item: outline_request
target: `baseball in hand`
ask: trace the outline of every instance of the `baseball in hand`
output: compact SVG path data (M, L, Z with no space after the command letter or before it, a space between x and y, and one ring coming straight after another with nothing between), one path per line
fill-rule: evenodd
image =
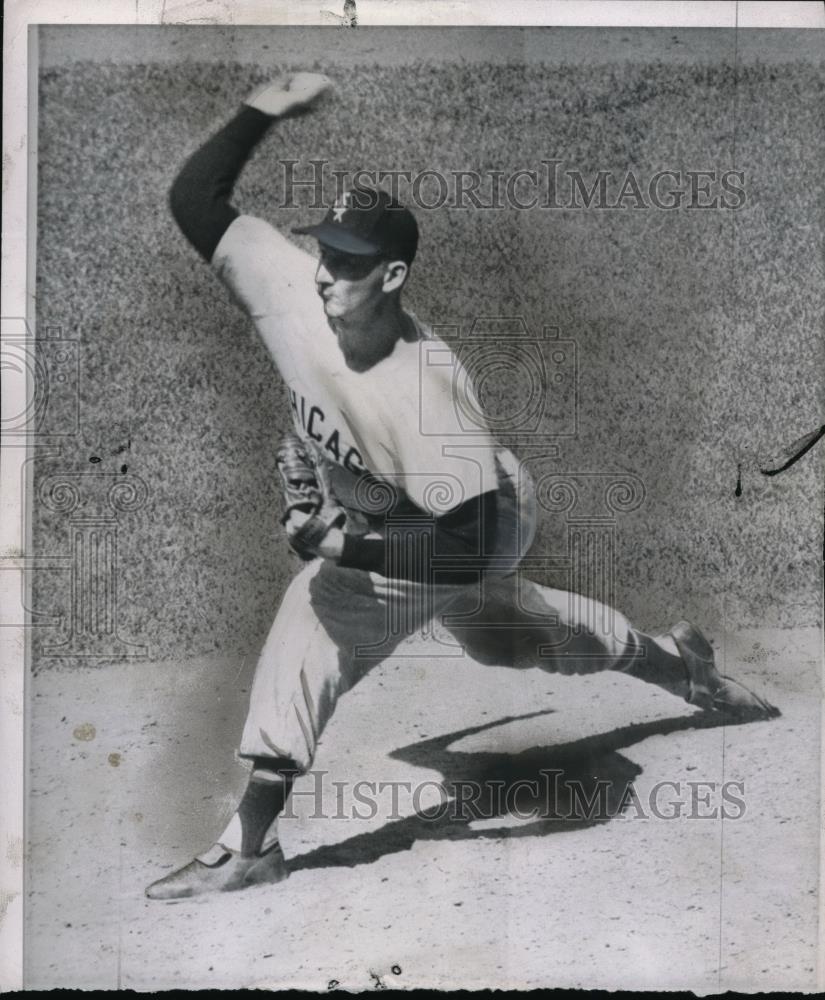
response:
M271 82L253 91L245 100L245 104L273 117L280 117L310 108L326 92L332 89L333 83L326 75L302 71L292 76L284 86L283 81Z

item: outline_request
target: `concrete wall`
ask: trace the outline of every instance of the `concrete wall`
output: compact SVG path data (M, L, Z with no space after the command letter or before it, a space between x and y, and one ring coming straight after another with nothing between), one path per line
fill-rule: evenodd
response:
M822 445L792 470L769 480L757 471L786 444L823 422L822 162L825 158L825 74L808 34L794 32L708 32L632 30L431 33L326 29L46 28L41 37L37 261L37 330L43 358L71 376L48 400L52 429L74 430L35 452L34 555L57 560L35 576L34 609L63 623L36 630L36 667L100 661L127 655L174 659L220 648L255 654L296 565L281 536L274 445L287 420L286 395L246 319L175 229L166 206L167 189L184 158L231 113L249 87L274 73L318 64L342 83L337 101L322 113L285 123L267 138L241 179L237 202L284 227L316 217L303 190L295 208L280 208L284 176L277 160L323 158L339 169L541 170L542 160L557 159L563 171L609 171L610 201L629 170L641 183L644 204L634 209L419 210L423 239L409 292L411 308L466 347L475 322L490 316L520 317L547 366L538 423L513 446L543 483L542 522L534 554L546 560L569 553L571 518L609 516L615 551L615 602L642 627L653 629L686 614L720 626L803 626L820 621L822 543ZM742 207L664 210L651 205L645 187L657 172L723 171L744 171ZM516 420L516 401L533 398L527 369L507 372L505 362L529 357L521 342L503 338L499 379L485 381L483 401L494 416ZM81 634L92 608L109 607L118 625L105 636ZM547 561L532 574L560 585L599 587ZM99 545L97 570L82 584L79 546ZM604 487L619 477L635 497L606 508ZM565 360L556 363L539 337L545 326L557 328ZM566 511L554 486L561 476L578 492L578 507ZM104 589L116 581L116 610Z

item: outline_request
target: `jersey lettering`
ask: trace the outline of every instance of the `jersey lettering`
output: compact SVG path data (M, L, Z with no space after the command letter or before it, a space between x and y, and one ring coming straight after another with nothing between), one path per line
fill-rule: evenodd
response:
M334 458L336 462L340 462L339 432L336 428L324 444L325 450L329 452Z
M345 455L343 463L344 467L355 473L361 473L365 471L362 458L359 452L352 446Z
M323 449L333 457L335 461L351 471L359 474L366 471L363 459L359 451L353 446L349 446L345 452L343 462L341 458L342 449L340 429L335 428L324 442L324 432L320 429L327 419L324 411L317 404L311 404L307 415L307 399L290 388L288 392L290 405L294 415L296 425L313 440L319 443L323 442Z
M306 430L310 437L319 442L323 440L323 435L320 433L313 433L313 425L316 415L320 418L320 422L323 423L325 418L323 413L318 406L313 405L310 410L308 422Z

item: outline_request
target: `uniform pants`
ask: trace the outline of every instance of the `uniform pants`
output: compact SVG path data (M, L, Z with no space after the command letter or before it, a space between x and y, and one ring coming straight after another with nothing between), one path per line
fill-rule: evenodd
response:
M517 573L518 562L531 545L535 531L535 502L530 483L517 484L515 474L500 472L496 568L475 585L423 584L342 567L321 559L307 565L289 586L258 661L240 748L240 756L291 759L302 772L311 767L318 741L340 698L372 668L395 653L400 642L437 618L472 658L481 663L522 668L538 666L555 673L576 674L623 668L639 651L628 621L616 611L590 599L537 584Z

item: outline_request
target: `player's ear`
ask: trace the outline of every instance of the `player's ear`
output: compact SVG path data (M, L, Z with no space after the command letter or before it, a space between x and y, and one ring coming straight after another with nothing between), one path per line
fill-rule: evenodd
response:
M406 280L409 271L409 267L407 263L401 260L391 260L386 262L384 272L384 278L382 290L386 293L400 289Z

